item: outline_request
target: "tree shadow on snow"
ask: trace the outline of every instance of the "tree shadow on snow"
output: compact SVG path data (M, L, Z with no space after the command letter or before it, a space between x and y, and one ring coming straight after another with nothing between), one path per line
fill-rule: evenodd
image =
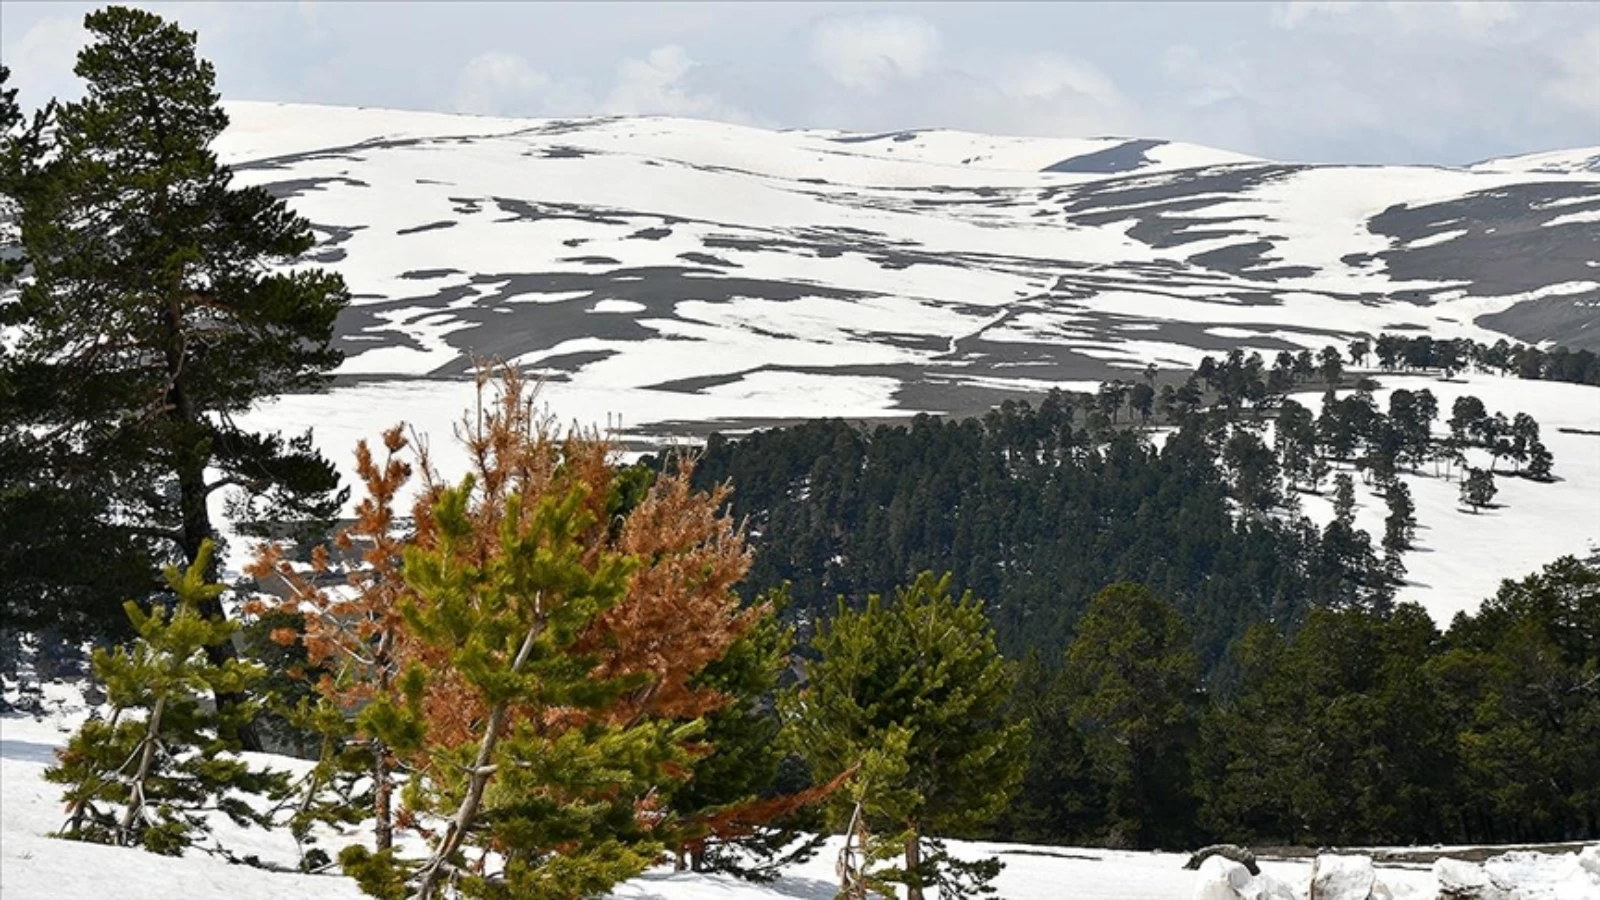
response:
M797 900L832 900L838 894L838 886L832 882L811 878L784 876L771 883L759 885L761 890ZM704 885L705 889L696 894L697 898L713 900L718 897L736 898L748 895L752 886L749 882L740 881L730 876L714 885ZM685 873L647 873L634 880L633 884L652 881L667 882L682 877ZM668 900L667 895L653 892L629 896L629 900Z
M23 762L46 764L56 764L56 746L30 741L0 739L0 758Z

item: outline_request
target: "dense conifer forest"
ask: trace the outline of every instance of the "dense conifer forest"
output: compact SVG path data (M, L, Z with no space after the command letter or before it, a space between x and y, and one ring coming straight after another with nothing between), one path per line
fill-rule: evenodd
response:
M815 421L734 438L711 435L695 473L702 489L726 480L736 485L731 512L748 523L757 553L748 583L756 591L792 584L796 613L826 614L838 596L856 597L924 570L951 571L959 584L992 600L991 617L1006 652L1061 652L1090 596L1113 581L1137 580L1173 604L1189 621L1205 668L1224 665L1226 647L1257 621L1292 630L1311 608L1388 610L1415 520L1407 490L1394 476L1402 469L1470 480L1462 450L1478 446L1515 466L1513 474L1547 480L1553 461L1531 416L1489 410L1471 396L1444 412L1428 390L1395 390L1386 413L1372 399L1373 379L1345 377L1342 351L1330 346L1319 356L1281 354L1271 369L1258 354L1206 357L1195 371L1156 390L1154 368L1135 383L1107 382L1094 396L1052 393L1037 404L1010 400L980 419L952 420L925 416L868 430L840 420ZM1378 340L1384 366L1452 371L1471 364L1490 372L1498 367L1493 347L1384 336ZM1385 498L1392 515L1383 536L1354 529L1342 493L1355 490L1354 477ZM1338 516L1321 528L1299 514L1299 495L1332 491ZM1316 415L1288 393L1326 390ZM1350 364L1367 361L1366 341L1349 348Z

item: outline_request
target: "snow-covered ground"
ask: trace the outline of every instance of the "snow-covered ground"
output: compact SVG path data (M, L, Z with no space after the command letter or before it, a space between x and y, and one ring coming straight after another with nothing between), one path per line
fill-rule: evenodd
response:
M1524 411L1540 423L1541 438L1555 458L1554 483L1541 483L1504 473L1497 477L1493 506L1474 514L1459 502L1459 471L1451 481L1435 475L1432 465L1424 465L1418 474L1402 471L1399 478L1410 488L1418 522L1416 546L1402 556L1408 578L1397 599L1419 602L1445 628L1457 612L1471 612L1507 578L1522 578L1564 554L1585 557L1600 551L1600 388L1472 374L1446 381L1432 376L1375 373L1382 387L1372 393L1379 409L1387 411L1389 394L1397 388L1432 391L1441 414L1434 433L1447 433L1445 422L1457 397L1471 395L1481 399L1490 415L1502 411L1508 419ZM1383 498L1356 477L1356 527L1367 531L1376 545L1383 535L1387 511ZM1301 494L1302 510L1312 520L1324 525L1333 518L1331 487L1325 482L1323 495ZM1487 469L1492 461L1485 451L1469 449L1468 464ZM1294 398L1319 415L1321 393L1307 393Z
M193 851L183 858L160 857L137 850L89 845L46 836L62 825L61 788L42 780L42 773L86 711L79 690L68 683L45 684L47 715L37 718L15 715L0 716L0 895L9 900L277 900L289 898L352 900L363 896L349 879L334 875L306 876L229 864L214 856ZM1227 895L1199 893L1211 873L1184 870L1187 854L1110 851L1096 849L951 842L957 853L972 859L995 854L1007 864L995 885L1002 900L1177 900ZM754 885L723 876L654 870L617 888L611 896L618 900L829 900L835 892L833 869L837 841L812 860L792 868L774 884ZM1580 865L1576 854L1512 857L1488 868L1525 891L1513 900L1593 900L1600 895L1600 854L1593 851L1589 869ZM296 856L286 833L237 829L223 824L218 837L237 856L253 855L270 863L291 865ZM1433 868L1422 865L1378 865L1377 876L1399 900L1433 898L1439 885ZM1263 860L1262 871L1304 900L1311 876L1310 860ZM299 769L303 762L260 754L251 759L276 768Z

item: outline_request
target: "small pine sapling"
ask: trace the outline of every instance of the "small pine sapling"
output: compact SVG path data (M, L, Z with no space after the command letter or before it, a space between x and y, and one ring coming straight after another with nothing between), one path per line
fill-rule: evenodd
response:
M406 589L400 573L403 537L397 533L395 502L413 472L402 456L411 446L399 426L383 433L385 458L380 466L365 440L357 443L356 471L367 492L357 507L356 521L335 536L333 549L347 556L360 551L360 564L351 568L342 586L326 584L334 569L329 548L318 546L312 550L308 572L283 559L280 546L264 544L248 571L259 582L275 578L284 590L277 603L259 595L246 604L246 613L259 617L283 613L301 618L301 630L283 629L272 634L278 643L302 643L310 669L323 673L317 684L318 702L305 702L283 714L322 737L317 765L295 786L300 795L293 821L295 833L308 839L312 822L347 822L364 810L374 818L375 849L381 852L392 846L394 827L393 805L399 762L394 751L355 712L376 697L396 694L402 630L398 599ZM323 860L308 858L302 864L313 868Z
M995 646L993 628L972 594L952 597L949 574L939 579L925 572L887 603L874 594L861 612L842 603L830 622L819 624L812 646L818 657L807 664L805 685L780 698L792 744L819 781L859 765L849 794L838 794L828 806L834 826L844 825L857 861L841 859L842 891L879 890L881 884L902 884L909 900L923 900L925 888L937 888L942 898L961 898L993 892L987 882L1000 870L999 862L965 863L951 858L934 836L968 833L989 823L1003 811L1023 778L1029 722L1004 722L1002 710L1012 688L1010 672ZM876 867L898 855L902 865L884 870Z
M91 718L74 734L44 778L64 786L69 818L58 836L97 843L140 847L163 855L179 855L211 832L211 812L221 813L238 825L269 826L267 804L252 804L251 797L275 802L288 791L285 773L254 770L236 755L238 729L261 709L259 698L211 710L205 700L216 693L248 696L266 674L261 666L235 659L212 663L205 648L231 640L237 625L224 619L203 617L201 609L216 602L225 589L204 579L214 545L207 541L186 571L169 566L164 574L177 602L170 613L159 606L146 613L132 600L125 606L138 636L130 645L94 652L94 674L104 685L112 713L108 719Z

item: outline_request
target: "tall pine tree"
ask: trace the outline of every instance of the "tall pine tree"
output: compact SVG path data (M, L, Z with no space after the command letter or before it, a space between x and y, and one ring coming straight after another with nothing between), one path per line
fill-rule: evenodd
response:
M293 438L245 431L231 419L262 398L320 386L341 355L329 347L334 320L348 299L341 279L318 269L287 269L314 244L308 224L262 188L237 189L209 146L229 124L215 89L214 68L195 53L195 35L148 12L113 5L84 18L91 40L78 56L75 72L85 83L85 97L59 107L51 154L21 178L20 240L31 265L16 300L0 308L16 340L5 362L7 428L55 483L83 489L66 512L87 516L130 558L194 562L204 541L216 537L208 502L218 492L232 487L242 528L263 531L275 519L319 527L338 510L336 471L312 449L309 433ZM231 644L208 648L214 664L231 656ZM110 598L92 595L74 598L103 611ZM224 615L220 600L207 600L201 610L210 617ZM151 567L144 580L152 591L162 590Z
M1062 675L1068 715L1088 751L1092 776L1105 791L1107 842L1117 846L1173 846L1190 837L1184 830L1193 813L1189 768L1197 726L1200 668L1185 624L1178 612L1142 585L1118 582L1099 592L1090 602L1067 653Z

